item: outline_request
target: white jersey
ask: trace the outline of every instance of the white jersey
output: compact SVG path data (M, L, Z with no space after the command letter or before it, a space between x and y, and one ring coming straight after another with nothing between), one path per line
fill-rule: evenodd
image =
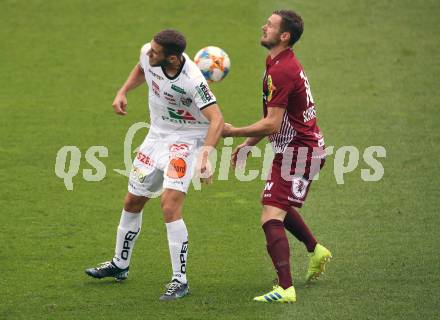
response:
M149 58L147 54L151 46L148 42L142 47L140 55L140 63L145 75L145 79L149 88L149 106L151 126L148 134L147 139L152 140L173 140L181 138L196 139L205 138L209 125L208 121L200 111L217 102L201 72L194 62L184 53L184 62L181 68L174 77L169 77L160 66L155 68L149 64Z

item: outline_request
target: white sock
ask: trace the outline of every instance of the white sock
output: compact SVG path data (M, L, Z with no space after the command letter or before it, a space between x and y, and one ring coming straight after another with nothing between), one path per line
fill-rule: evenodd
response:
M188 234L186 226L183 220L184 219L180 219L166 224L168 241L173 273L172 279L176 279L182 283L187 283L186 273L186 269L188 249Z
M139 213L132 213L122 210L120 222L117 231L115 254L113 259L113 263L119 268L124 269L128 267L130 263L131 256L134 246L135 242L139 235L141 229L142 219L142 211Z

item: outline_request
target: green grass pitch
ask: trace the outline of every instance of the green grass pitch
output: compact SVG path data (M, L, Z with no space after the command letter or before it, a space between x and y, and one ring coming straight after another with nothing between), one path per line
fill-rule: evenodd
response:
M440 58L440 2L436 0L232 1L176 1L0 0L0 7L0 231L0 319L438 319L440 298L439 213L440 95L439 90ZM291 237L292 268L298 299L294 305L270 305L254 303L251 298L270 289L274 275L265 247L264 235L259 225L260 208L259 197L264 181L239 182L231 173L228 181L216 181L201 192L191 191L185 206L184 215L191 240L188 273L192 293L189 297L172 303L162 303L157 300L171 274L165 231L158 200L149 203L144 212L143 228L133 255L130 277L125 283L88 279L82 270L111 257L127 179L112 170L123 168L123 139L128 128L135 122L147 120L146 89L139 89L129 95L129 115L120 118L112 112L111 103L115 93L137 61L140 47L158 31L167 27L179 28L188 38L187 52L191 57L203 46L216 45L226 50L232 61L231 73L222 83L212 85L226 120L236 125L247 125L261 116L261 84L266 52L259 44L261 26L275 8L293 8L305 19L305 33L295 50L308 75L317 107L319 124L325 135L327 145L358 147L361 157L358 168L344 176L345 184L337 185L333 173L333 156L329 158L318 182L313 184L306 206L300 211L321 242L332 250L334 258L323 278L315 284L306 285L304 278L308 259L304 247ZM83 153L79 174L73 179L74 190L68 192L54 171L56 152L65 145L76 145ZM373 145L385 146L388 155L381 161L386 172L379 182L362 182L361 170L369 167L362 159L363 149ZM107 146L109 157L100 159L108 169L105 179L99 182L85 182L81 170L91 168L84 159L85 150L94 145ZM250 168L260 168L260 159L251 159ZM138 145L143 138L144 132L135 136Z

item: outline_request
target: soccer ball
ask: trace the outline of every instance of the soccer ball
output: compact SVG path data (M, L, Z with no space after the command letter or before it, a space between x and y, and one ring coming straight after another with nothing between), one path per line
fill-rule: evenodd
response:
M223 49L213 46L208 46L198 51L194 58L195 63L201 71L205 78L209 82L217 82L222 80L228 74L230 67L230 61L229 57Z

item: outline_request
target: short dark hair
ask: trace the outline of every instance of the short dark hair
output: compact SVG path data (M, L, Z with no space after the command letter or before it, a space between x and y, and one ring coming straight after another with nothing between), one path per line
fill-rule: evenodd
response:
M156 43L163 47L165 56L176 55L181 56L184 51L186 47L186 40L183 34L176 30L170 29L165 29L156 34L153 39Z
M293 46L300 38L303 32L304 28L304 24L302 18L298 14L291 10L276 10L272 13L278 15L282 18L281 25L281 32L286 32L290 33L289 46Z

